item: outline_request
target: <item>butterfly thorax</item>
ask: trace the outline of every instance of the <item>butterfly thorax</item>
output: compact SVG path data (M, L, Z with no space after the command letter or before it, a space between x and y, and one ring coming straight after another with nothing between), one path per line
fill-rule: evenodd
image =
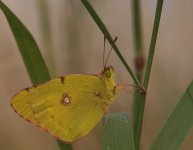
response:
M101 73L102 74L100 74L103 81L105 85L106 89L106 96L107 98L101 101L107 104L110 104L114 102L116 93L117 93L116 89L116 85L114 79L114 73L115 75L113 67L107 67L109 68L105 68Z

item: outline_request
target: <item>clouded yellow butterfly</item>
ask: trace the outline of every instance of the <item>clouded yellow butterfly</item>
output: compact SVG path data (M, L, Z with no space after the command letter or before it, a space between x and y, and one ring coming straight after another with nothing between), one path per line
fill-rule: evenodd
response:
M14 96L12 100L11 104L13 108L19 115L27 120L44 129L57 138L63 141L68 142L73 142L89 133L95 126L99 122L106 112L107 106L113 102L115 98L117 91L117 87L113 79L114 75L114 71L113 67L108 67L103 70L99 75L92 75L76 74L68 75L58 78L49 81L45 83L35 87L26 88Z
M115 84L114 79L114 71L113 67L106 67L106 62L104 65L104 56L103 58L103 64L104 68L102 72L98 75L75 74L63 76L49 81L40 85L24 89L13 97L11 104L14 110L22 117L28 121L42 128L57 138L68 143L73 142L82 137L86 135L90 132L106 113L107 107L110 104L114 101L117 91L121 86ZM117 38L113 41L115 42Z

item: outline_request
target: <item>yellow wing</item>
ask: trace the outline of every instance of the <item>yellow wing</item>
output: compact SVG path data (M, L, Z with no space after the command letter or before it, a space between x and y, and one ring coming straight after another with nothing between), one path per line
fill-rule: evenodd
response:
M11 104L15 111L21 116L27 120L39 126L47 131L59 139L66 142L73 142L89 133L99 121L105 113L105 109L106 105L101 101L108 101L109 98L106 89L105 84L99 76L89 75L73 74L75 75L69 75L55 79L40 85L36 87L27 88L23 90L19 93L13 97Z

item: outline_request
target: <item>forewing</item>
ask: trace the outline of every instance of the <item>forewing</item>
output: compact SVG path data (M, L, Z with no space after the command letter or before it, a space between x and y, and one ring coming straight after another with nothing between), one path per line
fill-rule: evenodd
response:
M105 107L103 103L101 103L101 98L104 98L99 94L105 95L105 86L99 76L87 75L80 75L70 75L52 80L46 83L36 87L25 89L15 96L14 97L12 103L13 108L23 117L28 120L43 128L49 132L56 137L64 141L68 142L72 142L89 133L103 116ZM66 97L69 99L69 103L64 103L63 98Z

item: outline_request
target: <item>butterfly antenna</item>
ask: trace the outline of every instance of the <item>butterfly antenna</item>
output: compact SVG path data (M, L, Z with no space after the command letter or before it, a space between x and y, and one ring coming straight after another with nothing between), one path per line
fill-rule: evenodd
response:
M104 41L103 54L103 68L105 68L105 56L106 44L106 34L104 34Z
M107 57L104 67L105 69L110 55L113 48L113 46L111 46L111 49L110 49L108 54ZM117 41L118 37L116 36L113 42L114 45L116 41Z

